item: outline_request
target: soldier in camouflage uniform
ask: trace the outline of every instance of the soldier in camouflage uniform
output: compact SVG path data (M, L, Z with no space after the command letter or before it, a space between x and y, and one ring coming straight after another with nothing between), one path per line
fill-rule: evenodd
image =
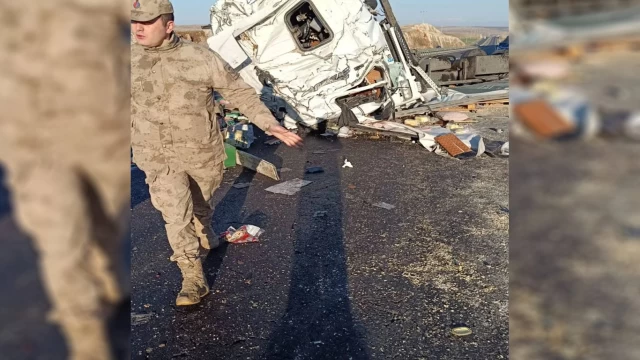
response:
M22 2L0 0L0 17L5 28L0 43L0 159L7 172L16 222L32 238L39 257L42 282L52 305L50 319L59 325L66 340L71 359L113 359L107 328L109 316L127 296L126 282L130 275L123 264L123 243L129 212L130 169L127 161L130 136L127 125L129 116L130 46L126 30L131 5L118 0L103 1L85 0L52 0L41 2Z
M176 299L176 305L193 305L210 291L202 267L201 259L209 250L219 245L218 237L212 230L211 223L213 211L212 194L221 185L225 155L223 138L218 125L213 95L214 89L235 105L260 128L269 132L290 146L301 146L301 138L283 128L260 100L254 89L249 86L215 53L206 47L182 40L173 31L173 5L167 0L136 0L131 11L132 29L136 42L132 47L132 81L131 85L132 143L135 164L145 172L152 203L163 215L169 242L173 252L171 259L177 263L183 276L182 288Z

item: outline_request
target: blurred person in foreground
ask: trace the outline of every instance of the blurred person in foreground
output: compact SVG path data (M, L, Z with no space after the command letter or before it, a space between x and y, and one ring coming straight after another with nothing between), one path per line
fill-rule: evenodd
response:
M176 298L176 305L181 306L197 304L210 290L203 271L202 260L209 251L219 245L219 238L213 231L211 224L213 213L212 195L222 182L225 156L224 141L217 121L213 95L214 89L237 106L261 129L272 134L288 146L299 147L302 143L301 137L283 128L262 102L254 89L248 85L215 53L206 47L181 40L174 32L173 5L167 0L136 0L131 11L132 29L136 42L132 48L132 82L131 86L132 142L134 161L145 173L152 203L163 215L168 238L173 254L170 259L177 263L182 275L182 287Z
M128 4L121 1L55 0L43 2L20 2L0 0L0 17L7 28L0 44L0 105L3 114L0 123L0 159L7 172L16 222L32 239L39 257L39 264L43 285L53 307L49 319L60 326L71 359L114 359L108 324L117 311L128 305L128 273L125 268L122 246L126 237L129 200L130 168L127 164L130 136L127 125L129 120L130 48L127 36Z

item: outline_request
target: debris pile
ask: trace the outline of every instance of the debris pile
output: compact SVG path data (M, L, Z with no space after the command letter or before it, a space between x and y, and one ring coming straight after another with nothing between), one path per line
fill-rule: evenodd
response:
M516 67L514 73L516 81L512 90L512 115L515 120L511 130L515 136L538 140L589 140L599 137L606 136L638 141L640 132L639 112L631 107L611 106L618 96L615 92L609 94L593 96L590 92L595 87L606 87L605 84L586 86L572 79L573 75L564 64L562 60L521 64ZM547 72L542 71L545 67L551 70ZM559 68L567 69L560 73Z
M637 51L638 20L640 16L640 10L637 6L604 4L602 10L593 7L565 6L562 12L548 11L544 17L529 18L532 6L523 3L519 5L510 22L514 40L511 55L512 80L511 98L514 121L512 129L514 135L539 140L587 140L607 136L619 139L640 140L636 96L634 91L640 79L636 64L639 57ZM546 4L551 9L561 4Z

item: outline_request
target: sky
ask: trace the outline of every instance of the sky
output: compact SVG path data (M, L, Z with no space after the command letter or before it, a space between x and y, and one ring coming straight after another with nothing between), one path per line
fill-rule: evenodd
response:
M508 0L389 0L400 25L407 25L426 22L436 26L508 26ZM172 0L176 17L176 24L181 25L204 25L209 24L209 10L216 0Z

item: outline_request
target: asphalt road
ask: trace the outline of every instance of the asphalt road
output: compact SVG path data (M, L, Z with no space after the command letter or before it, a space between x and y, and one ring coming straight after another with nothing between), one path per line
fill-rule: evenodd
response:
M238 168L226 172L223 186L216 195L216 231L251 222L266 229L260 243L224 246L211 254L206 266L213 293L193 309L176 309L173 305L180 283L178 268L167 259L171 255L160 214L151 206L142 172L132 170L132 314L151 314L149 322L132 326L132 358L242 359L468 359L508 357L507 271L508 265L508 160L485 157L460 161L437 156L414 144L360 138L339 141L307 137L305 151L256 144L251 151L292 170L283 174L284 179L303 178L314 181L296 196L274 195L263 190L275 181ZM37 256L28 237L20 232L10 215L9 191L0 185L0 282L4 296L0 296L0 354L6 359L65 359L66 349L58 330L44 321L49 305L37 272ZM498 134L489 127L506 127L507 120L491 120L474 125L485 137L505 140L509 132ZM466 324L475 333L458 339L450 335L451 326ZM323 166L325 173L304 175L305 166ZM230 187L235 182L251 182L253 186L241 190ZM392 211L373 206L378 201L396 205ZM343 156L353 163L354 169L342 169ZM314 217L317 211L326 211L326 217Z
M266 230L259 243L224 245L210 254L205 266L212 292L202 303L191 308L176 308L173 304L181 283L178 268L168 260L171 253L160 214L151 205L143 174L138 170L132 171L132 312L135 319L147 313L149 321L132 326L132 359L246 359L508 359L508 160L485 157L460 161L431 154L417 144L370 139L366 136L341 140L307 136L304 152L257 142L250 151L290 171L283 173L283 180L298 178L313 181L294 196L273 194L264 190L277 182L238 167L227 171L221 189L216 193L215 230L222 233L227 227L254 224ZM507 119L473 125L505 140L509 132L498 134L488 127L506 127ZM467 325L474 333L460 339L449 334L455 325ZM322 166L325 173L303 174L307 166ZM380 201L396 206L391 211L374 206ZM251 182L250 188L234 189L231 184ZM345 157L353 164L353 168L341 168Z

